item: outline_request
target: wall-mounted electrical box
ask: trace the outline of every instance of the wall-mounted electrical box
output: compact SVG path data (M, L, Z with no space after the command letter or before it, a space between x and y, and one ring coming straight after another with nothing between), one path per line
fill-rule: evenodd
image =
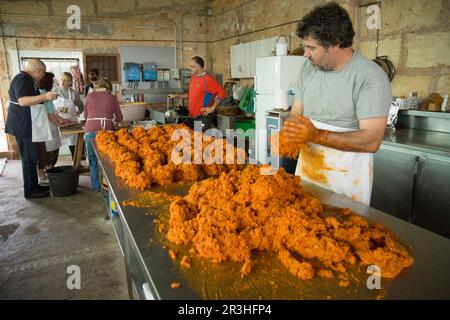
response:
M171 73L170 69L164 69L163 73L164 81L168 82L169 80L170 82L171 77Z
M189 84L191 76L191 70L189 69L181 69L181 82L182 87L184 90L188 90L189 86Z
M125 64L124 62L125 80L128 81L140 81L140 64L137 63L127 62Z
M143 81L157 81L157 67L156 63L148 62L144 62L143 64L143 68L142 72L143 76Z
M170 68L170 75L171 79L178 80L180 79L180 69L176 68L172 68L171 70Z
M164 81L164 69L157 69L157 81Z

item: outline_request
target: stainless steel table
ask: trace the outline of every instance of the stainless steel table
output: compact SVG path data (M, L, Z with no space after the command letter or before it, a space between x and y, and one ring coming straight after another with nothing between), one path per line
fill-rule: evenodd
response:
M390 280L381 279L383 289L380 293L367 289L364 282L358 287L340 288L317 276L313 281L299 281L285 269L264 256L258 257L264 266L264 259L268 259L268 268L256 266L250 275L242 279L238 276L240 266L229 262L217 266L208 261L192 261L198 267L186 270L179 268L179 263L173 261L168 254L168 244L158 241L154 221L158 213L149 213L149 209L126 206L122 206L122 201L137 197L142 192L127 187L114 173L114 164L104 155L98 153L94 143L102 173L116 202L119 215L111 219L124 256L130 295L142 299L200 299L204 298L249 299L369 299L377 298L396 299L450 299L450 240L384 213L309 183L303 182L304 189L324 203L336 206L349 208L374 222L381 222L412 248L414 263L412 267L403 271L396 279ZM152 188L153 192L163 191L175 194L184 194L187 189L174 185L167 188ZM180 287L176 289L171 288L172 282L180 282Z
M430 153L434 153L438 155L450 157L450 133L416 129L399 129L395 132L387 132L384 137L382 144L383 145L405 148L412 150Z

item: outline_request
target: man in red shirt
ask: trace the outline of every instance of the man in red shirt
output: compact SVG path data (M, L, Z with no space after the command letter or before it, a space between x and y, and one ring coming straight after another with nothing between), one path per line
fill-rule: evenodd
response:
M191 61L190 67L192 75L190 80L188 93L180 94L169 94L169 98L189 98L189 116L192 118L196 118L200 116L207 116L215 111L216 108L219 104L226 96L226 91L211 75L207 74L204 68L204 60L198 56L194 56Z

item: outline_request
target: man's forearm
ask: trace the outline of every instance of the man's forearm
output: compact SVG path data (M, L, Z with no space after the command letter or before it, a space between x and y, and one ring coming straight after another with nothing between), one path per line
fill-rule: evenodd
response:
M379 139L370 135L367 129L361 129L363 130L344 132L336 132L325 130L319 130L319 133L317 137L313 142L322 145L343 151L358 152L364 152L375 153L378 149L381 143L381 139Z
M20 106L30 106L42 103L42 102L46 101L45 95L44 94L42 95L34 96L30 96L22 97L18 99L18 102Z
M60 124L60 121L59 123L58 119L54 113L50 113L52 114L48 114L48 117L49 121L50 121L57 126L61 125Z
M300 101L296 99L295 98L293 105L291 109L290 115L302 115L303 113L303 103Z
M222 100L221 98L217 97L216 97L212 106L214 109L215 110Z

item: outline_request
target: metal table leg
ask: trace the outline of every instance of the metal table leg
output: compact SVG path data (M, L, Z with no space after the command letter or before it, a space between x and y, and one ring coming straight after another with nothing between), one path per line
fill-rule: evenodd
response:
M103 172L101 168L98 171L99 178L100 184L100 189L103 200L104 200L106 209L106 213L105 220L109 220L110 218L110 214L109 212L110 208L109 197L109 193L105 188L103 184ZM109 191L109 186L108 189Z

